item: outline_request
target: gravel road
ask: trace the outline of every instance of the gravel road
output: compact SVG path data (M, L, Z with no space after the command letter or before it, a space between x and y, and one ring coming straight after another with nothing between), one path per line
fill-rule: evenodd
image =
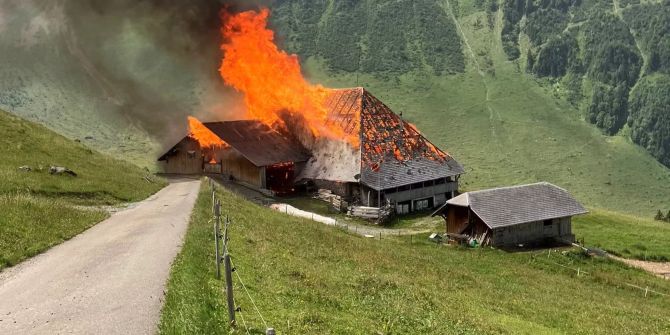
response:
M109 218L70 240L61 244L34 258L0 273L0 334L151 334L156 333L165 286L173 259L179 251L198 192L200 184L198 180L174 179L166 188L134 207L114 214Z

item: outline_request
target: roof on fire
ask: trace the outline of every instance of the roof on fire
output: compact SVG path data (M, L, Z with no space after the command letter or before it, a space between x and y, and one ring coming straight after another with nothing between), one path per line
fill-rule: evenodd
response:
M308 160L309 156L298 142L289 136L283 134L261 122L256 120L241 120L237 121L209 122L203 124L221 139L232 147L253 164L260 167L281 163L292 162L303 162ZM173 148L158 159L163 160L172 152Z
M341 154L332 155L332 145L326 145L313 151L313 157L308 162L300 177L304 178L333 180L333 176L337 176L337 181L355 182L359 181L376 190L393 188L419 182L454 176L464 173L463 167L447 153L439 149L418 132L414 126L405 121L382 102L363 88L337 89L325 100L331 122L339 124L349 135L358 132L360 139L360 155L355 155L357 159L341 160Z
M572 216L587 213L586 209L564 189L546 182L539 183L491 189L464 193L447 201L443 206L433 213L433 215L444 214L449 206L469 207L486 225L493 229L525 223Z
M302 148L302 147L296 140L273 129L261 122L256 120L240 120L238 121L212 122L204 123L204 125L225 142L231 146L256 166L266 166L279 163L292 162L304 162L310 157Z

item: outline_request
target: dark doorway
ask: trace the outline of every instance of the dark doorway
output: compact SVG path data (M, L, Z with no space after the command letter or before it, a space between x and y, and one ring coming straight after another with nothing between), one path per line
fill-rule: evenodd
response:
M288 163L281 163L266 167L266 184L268 189L279 195L284 195L293 193L295 189L294 184L295 167L293 162Z

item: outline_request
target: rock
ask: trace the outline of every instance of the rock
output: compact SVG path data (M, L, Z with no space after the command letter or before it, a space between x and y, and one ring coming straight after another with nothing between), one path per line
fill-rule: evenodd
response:
M32 171L32 168L29 166L22 166L18 168L19 171L28 172Z
M65 174L76 177L77 175L75 172L65 167L53 166L51 166L49 170L49 173L53 175L61 175Z

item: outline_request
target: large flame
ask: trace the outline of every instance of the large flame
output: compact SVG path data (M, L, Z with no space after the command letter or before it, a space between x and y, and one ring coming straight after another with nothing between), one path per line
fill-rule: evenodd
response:
M197 119L194 117L190 116L188 117L189 127L189 137L190 137L196 140L201 148L225 148L229 145L222 140L205 126Z
M224 57L219 71L225 82L243 94L247 112L250 118L259 120L271 126L284 123L283 113L289 113L294 116L302 116L307 126L314 136L345 140L355 146L358 142L358 134L347 135L339 125L328 121L328 112L325 106L325 100L332 91L320 85L312 85L303 77L297 55L288 54L278 48L274 42L274 34L267 26L269 10L264 8L259 11L248 11L232 14L224 10L222 14L223 25L222 30L224 41L221 47Z

